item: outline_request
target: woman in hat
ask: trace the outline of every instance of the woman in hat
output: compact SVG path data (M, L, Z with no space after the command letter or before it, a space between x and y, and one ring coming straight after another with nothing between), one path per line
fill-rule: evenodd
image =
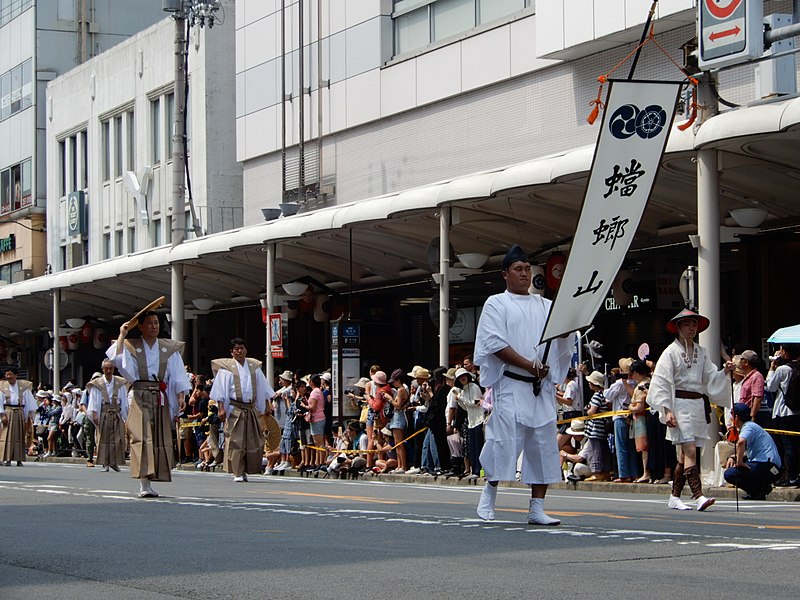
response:
M458 368L455 373L455 382L452 392L459 406L466 411L467 416L465 426L462 427L462 435L467 452L468 467L471 472L467 479L474 480L479 479L481 468L479 456L484 444L484 437L483 426L486 419L485 412L481 405L483 394L478 386L474 381L472 373L464 368Z
M696 336L708 327L709 321L706 317L686 308L667 323L667 330L677 338L664 350L656 365L648 394L648 402L659 414L660 421L667 426L667 438L675 446L677 454L677 464L673 474L673 488L668 503L669 508L680 510L692 510L679 499L684 486L688 481L698 511L703 511L714 503L716 499L704 497L696 449L703 446L704 440L709 438L705 401L707 397L715 403L726 405L730 404L730 384L727 375L734 368L729 361L721 372L708 356L707 351L694 340Z
M611 454L607 439L607 435L612 432L610 418L594 418L586 421L585 426L587 461L591 473L588 480L593 481L606 481L610 480L611 462ZM603 394L605 386L605 376L600 372L595 370L586 376L586 382L593 393L586 414L590 417L610 411L612 407Z

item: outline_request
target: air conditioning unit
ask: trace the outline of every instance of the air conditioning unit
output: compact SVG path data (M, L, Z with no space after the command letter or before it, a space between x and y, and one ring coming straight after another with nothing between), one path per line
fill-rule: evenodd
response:
M12 283L16 283L32 278L32 269L23 269L16 272L12 275Z

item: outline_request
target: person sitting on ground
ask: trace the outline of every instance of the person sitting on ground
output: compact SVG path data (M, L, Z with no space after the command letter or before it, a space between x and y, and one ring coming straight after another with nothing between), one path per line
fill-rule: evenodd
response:
M732 409L733 426L739 430L735 457L729 457L724 477L726 481L743 490L748 494L743 499L750 500L765 500L767 495L772 491L772 484L778 480L781 474L782 462L775 444L770 435L752 420L752 408L744 403L735 403Z
M584 421L577 419L573 419L567 429L563 432L569 438L568 449L561 449L559 452L561 458L562 468L567 464L567 479L571 481L578 481L591 475L591 470L587 463L589 452L585 435L585 425Z

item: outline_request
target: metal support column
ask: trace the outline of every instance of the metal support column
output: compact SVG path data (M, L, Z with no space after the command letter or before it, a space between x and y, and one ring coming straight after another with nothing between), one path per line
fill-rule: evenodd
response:
M274 295L275 279L274 272L275 250L275 242L269 242L266 247L266 258L267 262L266 269L266 283L265 302L267 315L266 330L266 341L265 372L268 380L272 385L274 374L274 361L271 350L271 335L269 317L274 311Z
M58 289L53 292L53 345L52 349L53 353L52 361L53 383L53 390L58 392L61 388L60 383L60 372L61 368L60 359L60 353L61 351L59 343L60 331L60 311L61 291Z
M441 207L440 218L440 272L441 276L439 290L440 307L439 324L439 365L448 367L449 359L449 326L450 302L449 287L450 253L449 232L451 217L451 207Z

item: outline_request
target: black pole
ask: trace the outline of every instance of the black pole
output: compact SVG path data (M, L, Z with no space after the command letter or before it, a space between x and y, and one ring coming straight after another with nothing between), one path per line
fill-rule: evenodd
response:
M641 53L642 47L641 47L647 37L653 15L655 11L658 0L653 0L650 11L649 12L640 39L639 45L634 56L628 76L628 80L632 80Z

